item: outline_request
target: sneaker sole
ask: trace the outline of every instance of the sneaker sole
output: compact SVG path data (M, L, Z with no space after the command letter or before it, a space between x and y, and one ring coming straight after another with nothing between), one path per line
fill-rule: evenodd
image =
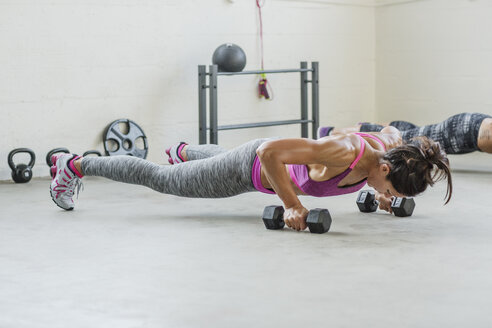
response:
M61 206L57 203L53 197L52 192L51 185L50 188L50 195L54 203L60 208L66 211L70 211L74 209L74 207L71 207L67 209Z

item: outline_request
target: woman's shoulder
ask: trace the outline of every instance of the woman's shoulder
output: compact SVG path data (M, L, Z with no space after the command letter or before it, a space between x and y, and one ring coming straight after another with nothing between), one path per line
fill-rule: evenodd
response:
M361 150L361 140L356 134L351 133L349 134L338 134L321 138L317 140L320 147L320 153L326 161L325 165L330 166L343 166L353 161Z
M383 129L379 132L367 132L361 135L366 141L370 145L374 148L377 149L381 148L382 144L386 150L400 146L402 143L402 137L400 131L394 127L388 126Z
M334 149L338 148L342 148L346 150L355 150L360 147L360 137L353 133L349 133L347 134L337 134L324 137L317 140L321 145L325 147L329 147Z

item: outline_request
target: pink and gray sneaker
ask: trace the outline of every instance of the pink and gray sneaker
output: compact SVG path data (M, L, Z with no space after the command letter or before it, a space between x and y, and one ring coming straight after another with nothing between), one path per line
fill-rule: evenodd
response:
M189 145L188 144L184 142L180 142L180 143L173 146L165 150L166 154L169 156L168 161L171 164L176 164L180 163L185 162L185 160L182 155L181 152L185 146Z
M83 185L81 181L82 176L75 168L71 162L72 159L78 159L79 156L71 154L58 154L52 156L51 160L53 164L51 168L52 178L50 189L51 196L56 205L65 210L73 210L74 206L74 202L72 198L74 194L74 191L77 191L77 198L81 188Z

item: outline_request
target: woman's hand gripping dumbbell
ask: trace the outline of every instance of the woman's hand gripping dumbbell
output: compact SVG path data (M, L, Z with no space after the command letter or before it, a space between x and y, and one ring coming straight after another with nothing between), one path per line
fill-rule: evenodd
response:
M289 209L285 210L282 206L273 205L265 207L262 218L266 228L268 229L275 230L282 229L286 223L290 227L299 231L304 230L307 226L311 233L326 233L330 228L332 220L329 211L326 209L317 208L308 212L304 207L301 209ZM285 216L287 219L283 220Z
M369 190L364 190L359 193L356 202L358 207L361 212L372 212L376 211L378 207L389 212L394 214L396 216L402 217L411 216L415 207L415 202L413 198L397 197L388 198L380 194L376 195L375 191Z

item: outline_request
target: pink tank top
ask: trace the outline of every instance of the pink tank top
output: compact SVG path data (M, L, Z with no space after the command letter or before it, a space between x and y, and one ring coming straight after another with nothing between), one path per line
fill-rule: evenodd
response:
M361 159L365 149L365 140L361 137L368 137L375 140L382 145L386 151L386 148L383 142L376 137L372 135L364 133L354 133L359 136L361 143L361 149L357 157L345 171L334 177L325 181L315 181L309 178L307 165L300 165L296 164L288 165L290 176L292 180L301 191L308 195L319 197L333 196L356 192L362 188L366 183L366 179L363 180L356 184L342 187L338 187L339 182L347 176ZM275 194L274 190L264 188L261 182L261 164L257 156L253 162L252 173L252 179L254 186L258 191L270 194Z

